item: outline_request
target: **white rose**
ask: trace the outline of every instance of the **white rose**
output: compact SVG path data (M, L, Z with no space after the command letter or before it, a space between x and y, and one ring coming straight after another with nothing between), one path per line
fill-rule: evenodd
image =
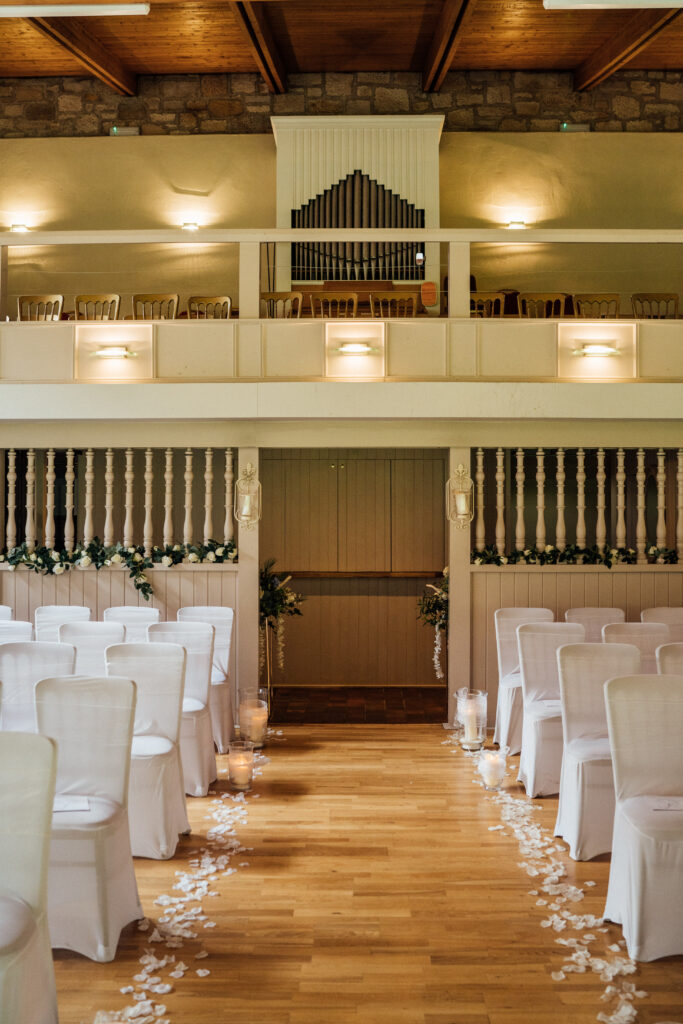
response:
M199 557L195 552L191 552L188 557L188 561L191 562L195 562L195 563L199 561Z
M206 556L206 561L211 562L215 562L216 560L216 555L213 551L209 551Z
M545 548L545 553L549 554L550 553L554 550L553 549L552 545L546 545Z
M140 585L147 583L147 576L143 573L139 573L135 578L135 584L139 586Z
M60 555L57 551L53 550L50 554L51 559L57 563L60 559Z
M113 554L111 560L113 564L120 564L123 560L121 554L117 552L117 553Z
M474 560L474 564L476 565L480 565L482 564L482 560L481 558L477 558Z
M531 549L525 549L523 552L523 553L525 557L529 557L531 554Z
M80 558L79 565L83 568L87 567L92 564L92 559L87 555L85 555Z
M9 567L9 571L14 572L16 569L16 565L12 564Z
M4 562L5 561L5 557L4 554L0 554L0 562Z
M216 555L220 557L222 557L223 556L225 552L225 548L222 546L216 549Z
M500 563L504 565L508 564L508 559L506 556L502 556L500 559Z
M133 557L133 561L137 563L141 562L143 560L143 556L138 552L135 552L134 556Z
M105 559L104 564L104 565L108 567L111 566L112 562L111 559Z
M168 555L164 555L161 560L161 564L165 566L170 566L174 563L173 562L172 558Z
M54 567L53 573L54 571L54 575L60 575L64 573L65 569L64 565L60 564L59 564Z
M228 557L230 560L234 560L237 556L237 551L238 550L234 549L229 552Z
M175 552L181 551L181 549L182 549L180 544L177 544L173 546L173 551L177 551Z
M30 556L30 561L35 562L37 557L35 553L31 553Z

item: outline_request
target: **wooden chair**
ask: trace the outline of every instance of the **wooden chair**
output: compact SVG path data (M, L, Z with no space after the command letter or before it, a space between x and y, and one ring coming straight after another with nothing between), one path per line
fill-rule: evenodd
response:
M620 303L620 293L583 293L573 295L574 314L576 318L599 319L610 319L619 317Z
M311 315L315 318L353 318L357 317L358 296L357 292L321 292L309 295L311 310Z
M178 294L166 293L142 293L133 295L133 320L168 320L176 318L179 299Z
M64 301L63 295L55 294L39 294L18 296L18 321L51 322L60 320Z
M505 300L506 296L501 292L470 292L470 315L473 317L485 318L502 317L504 314Z
M260 302L260 313L263 318L300 318L303 301L303 293L296 291L272 292L263 293Z
M372 292L369 297L372 318L397 318L416 317L418 308L419 296L418 292L407 292L394 291L390 292Z
M678 315L678 293L636 293L631 296L632 308L634 317L638 319L676 319Z
M188 319L230 319L231 313L231 296L223 295L221 296L192 296L188 297L187 314Z
M565 315L567 295L563 293L520 293L518 297L519 305L519 316L527 318L557 318Z
M120 306L120 295L112 293L110 294L92 294L75 296L75 319L90 321L110 321L117 320Z

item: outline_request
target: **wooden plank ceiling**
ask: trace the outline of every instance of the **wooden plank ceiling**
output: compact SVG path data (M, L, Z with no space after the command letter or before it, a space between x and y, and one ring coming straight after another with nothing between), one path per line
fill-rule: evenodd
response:
M541 0L372 0L202 0L179 3L175 0L151 0L151 14L139 17L117 17L0 19L0 78L96 75L120 93L133 94L137 75L259 72L272 92L285 92L288 74L312 72L404 71L421 73L425 90L439 90L448 71L481 69L574 71L576 89L590 88L622 68L661 70L683 68L683 21L680 10L545 11ZM13 0L0 0L1 7Z

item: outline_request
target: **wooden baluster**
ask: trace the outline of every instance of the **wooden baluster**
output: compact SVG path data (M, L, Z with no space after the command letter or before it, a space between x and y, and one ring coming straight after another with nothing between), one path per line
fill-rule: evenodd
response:
M84 517L83 541L86 546L92 542L94 535L93 515L94 499L94 453L92 448L88 448L86 452L85 487Z
M578 448L577 453L577 514L576 543L579 548L586 548L585 495L585 483L586 479L585 466L585 454L583 448Z
M67 552L73 551L75 545L74 510L75 457L73 448L68 448L66 456L65 487L65 513L64 546Z
M123 543L125 547L129 547L133 546L134 525L133 520L134 498L134 450L128 447L125 452L125 470L124 474L125 488L125 513L123 535Z
M666 457L664 448L659 448L657 454L657 512L656 543L657 547L662 548L666 547L667 536L666 525Z
M676 537L676 545L679 561L683 561L683 448L679 448L677 454L677 514Z
M44 534L44 543L47 548L53 549L55 542L55 481L56 477L55 470L55 452L53 448L48 448L46 455L46 491L45 498L46 504Z
M517 550L524 550L525 546L524 491L525 476L524 467L524 449L518 448L516 454L516 472L515 476L516 484L516 521L515 544Z
M225 471L224 475L225 489L225 515L223 536L225 543L234 539L233 498L234 475L233 466L233 452L232 448L226 448L225 455Z
M636 542L637 564L643 564L647 563L646 550L647 543L646 522L645 485L646 481L645 464L645 453L643 448L638 448L637 453L637 471L636 475L637 489L637 511Z
M537 493L536 550L541 551L546 547L545 506L544 489L545 485L544 450L540 448L536 452L537 466L536 477Z
M496 454L496 506L497 514L495 535L496 539L496 547L499 554L505 554L506 531L505 526L505 471L504 464L505 454L503 448L498 447Z
M35 469L35 451L32 447L27 453L26 486L26 515L25 538L28 552L34 551L36 538L35 531L36 474Z
M556 539L555 543L558 550L562 551L566 548L565 497L565 483L566 479L565 468L565 452L563 448L557 448L557 455L556 483L557 493L557 508Z
M10 448L8 452L7 491L7 511L6 534L6 543L8 551L16 546L16 483L17 479L16 466L16 452L14 448Z
M165 451L165 471L164 475L165 487L165 502L164 507L165 511L163 533L163 542L164 546L172 546L174 541L173 522L173 482L174 478L173 467L173 449L168 447Z
M184 475L185 489L185 511L183 533L183 543L189 546L192 542L193 527L192 516L192 496L193 474L192 461L193 463L193 454L191 448L187 448L185 452L185 471Z
M205 452L205 461L204 482L205 486L204 501L204 536L203 541L205 545L213 538L213 480L214 476L213 471L213 452L211 448L207 448Z
M105 458L105 515L103 535L103 541L105 546L112 546L114 542L114 456L113 449L110 447L106 449Z
M605 453L603 448L599 448L597 454L597 471L596 475L597 489L597 507L596 530L595 538L597 547L601 549L606 546L607 538L606 519L605 515L606 509L605 486L606 479L605 464Z
M151 557L153 544L153 520L152 516L153 508L153 449L148 447L145 452L145 471L144 475L145 489L145 500L144 517L143 536L144 554Z
M476 453L476 478L477 500L477 510L475 532L475 546L477 550L482 550L485 546L486 542L484 516L484 454L483 449L479 447Z
M625 454L623 448L619 448L617 452L617 470L616 474L617 494L616 502L617 506L616 531L616 544L617 548L626 548L625 497L625 484L626 480L625 467Z

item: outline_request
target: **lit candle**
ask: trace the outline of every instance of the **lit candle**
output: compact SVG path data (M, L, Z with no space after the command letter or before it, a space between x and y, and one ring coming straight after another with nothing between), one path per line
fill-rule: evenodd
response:
M490 750L482 752L479 761L478 768L487 789L495 789L499 788L504 778L506 765L506 757L505 750Z
M251 741L257 747L263 746L265 741L268 719L268 708L266 702L259 700L249 700L241 703L239 713L240 733L243 738Z
M468 517L470 512L469 497L469 492L459 491L455 491L455 500L456 514L460 517Z
M251 509L252 497L249 493L241 495L242 499L241 504L242 506L241 511L243 518L248 518L251 514Z
M229 745L228 758L228 772L230 785L235 789L245 790L250 787L253 775L253 743L246 741L235 741Z
M462 710L462 716L464 731L464 741L474 743L478 741L478 720L476 702L468 700Z

